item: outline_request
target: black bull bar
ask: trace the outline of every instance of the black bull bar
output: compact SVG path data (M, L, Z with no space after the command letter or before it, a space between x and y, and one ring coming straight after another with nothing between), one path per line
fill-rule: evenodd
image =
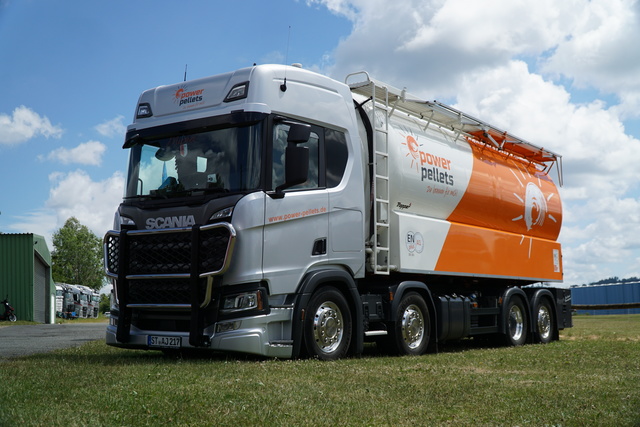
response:
M116 279L115 289L119 310L116 338L119 342L125 343L129 341L133 309L155 309L190 310L191 314L189 337L189 343L193 346L207 345L207 338L203 336L204 323L203 310L211 303L212 287L220 285L222 275L229 267L236 236L234 227L226 222L208 225L154 230L127 230L107 232L104 239L105 270L108 277Z

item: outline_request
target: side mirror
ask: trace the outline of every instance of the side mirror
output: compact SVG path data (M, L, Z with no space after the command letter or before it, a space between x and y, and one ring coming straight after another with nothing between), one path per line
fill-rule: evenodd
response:
M287 143L293 143L295 144L308 142L311 132L311 128L309 125L298 123L291 123L290 126L287 139Z
M311 133L311 126L300 123L289 123L289 129L287 139L288 144L285 150L285 182L281 185L277 187L271 197L276 198L280 198L284 197L283 190L305 182L308 178L309 166L309 147L301 147L296 144L308 143Z
M283 190L305 182L308 178L309 164L309 151L308 147L301 147L293 145L289 145L285 151L285 183L276 188L276 194L284 196Z

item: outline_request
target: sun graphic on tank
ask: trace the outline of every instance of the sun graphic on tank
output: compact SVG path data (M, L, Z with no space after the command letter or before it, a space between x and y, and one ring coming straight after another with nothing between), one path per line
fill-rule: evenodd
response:
M547 218L555 223L557 220L552 214L548 213L548 203L555 194L551 192L546 198L541 188L540 179L531 175L528 171L524 171L516 166L521 175L520 177L512 168L511 171L520 185L525 190L522 196L516 193L512 194L524 205L524 213L512 219L514 221L524 220L527 230L531 230L535 226L542 226Z
M417 141L415 137L411 135L407 135L404 142L400 144L407 147L408 151L405 157L411 156L411 168L415 167L418 172L419 170L419 155L420 157L419 149L420 145Z

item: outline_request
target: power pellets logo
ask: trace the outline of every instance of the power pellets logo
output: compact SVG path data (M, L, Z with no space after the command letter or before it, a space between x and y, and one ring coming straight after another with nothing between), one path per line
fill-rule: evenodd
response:
M196 105L200 105L203 101L203 97L204 89L189 90L186 85L181 85L175 92L174 101L178 106L183 108L183 109L192 107Z
M421 175L421 181L428 181L434 184L443 184L449 186L454 186L454 177L452 173L452 161L448 158L440 156L421 150L421 145L413 135L407 135L401 144L406 146L408 151L406 157L411 158L411 168L415 168Z

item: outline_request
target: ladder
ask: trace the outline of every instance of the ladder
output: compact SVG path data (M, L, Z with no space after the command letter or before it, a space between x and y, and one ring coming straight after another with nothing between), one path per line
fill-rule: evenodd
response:
M370 98L372 103L371 118L371 124L373 131L373 160L372 164L374 208L372 221L375 225L374 233L371 237L367 251L369 258L368 270L379 275L389 275L392 268L389 263L390 253L390 228L389 224L390 214L389 189L389 119L393 113L394 108L390 104L390 99L396 98L386 85L377 84L365 73L365 82L351 88L353 92L361 94ZM357 73L347 76L347 80L351 76L363 73Z

